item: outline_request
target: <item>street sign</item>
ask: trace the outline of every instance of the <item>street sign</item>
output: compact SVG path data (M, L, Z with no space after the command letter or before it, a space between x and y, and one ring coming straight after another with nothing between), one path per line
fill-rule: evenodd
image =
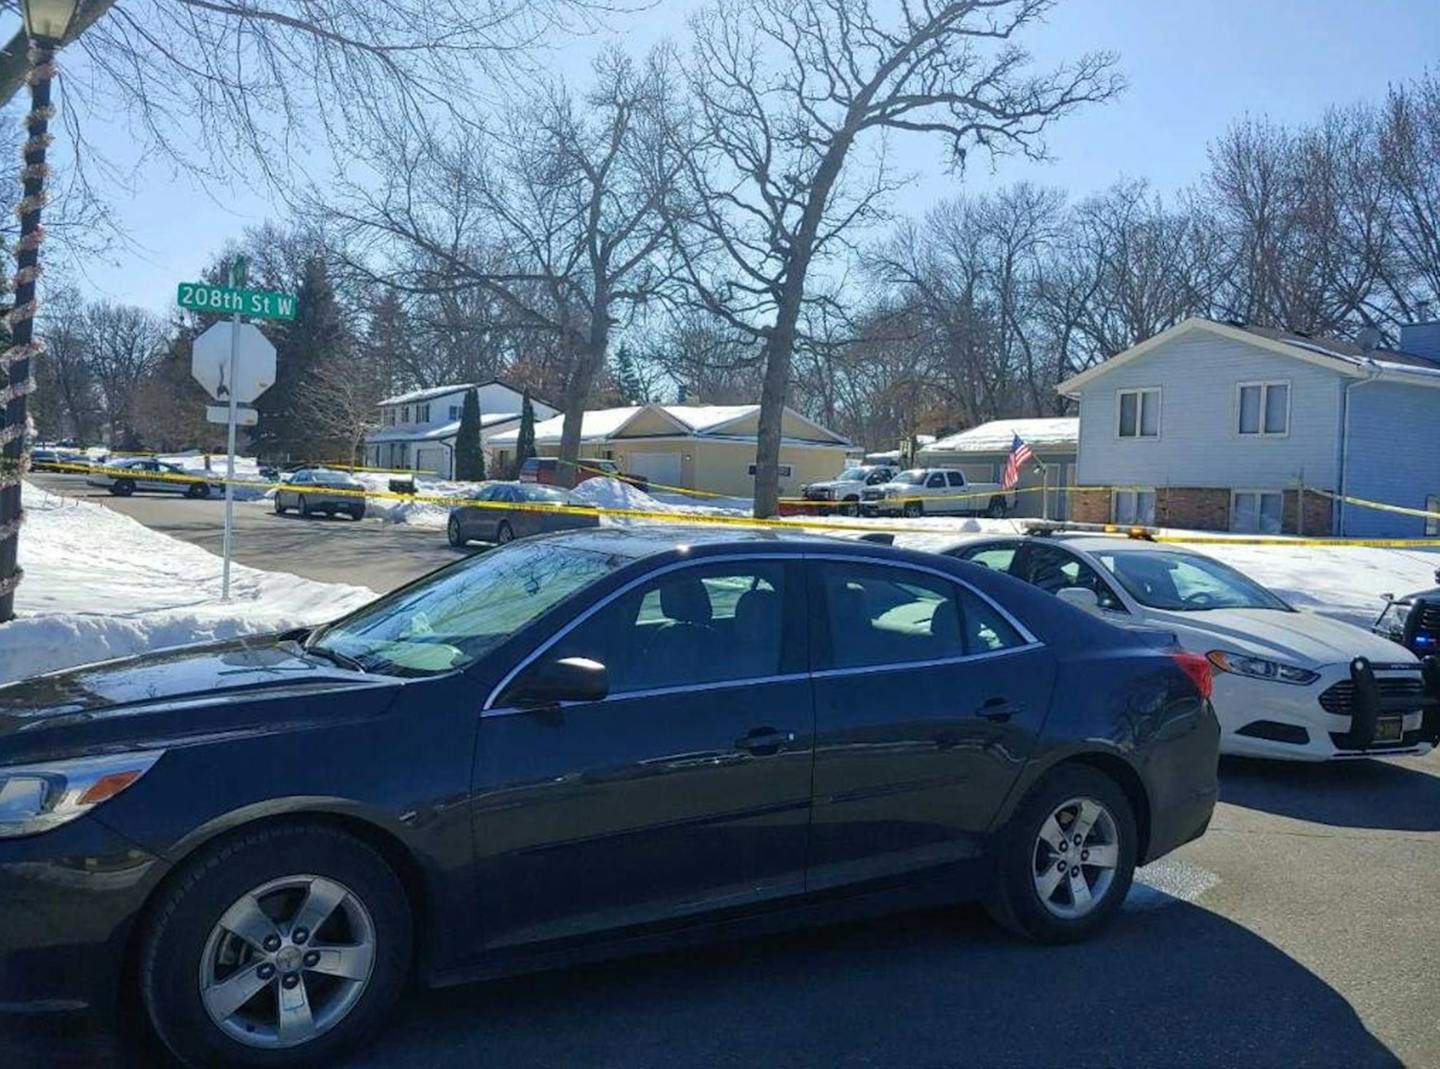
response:
M192 349L192 375L215 400L228 402L232 399L241 404L252 402L274 383L276 372L276 349L253 324L223 321L213 325L195 339ZM229 381L230 373L232 331L238 332L233 382Z
M228 405L206 405L206 418L208 422L223 425L229 422L230 409ZM236 425L247 427L256 426L258 421L258 411L253 408L236 406Z
M194 311L243 316L251 319L295 320L298 304L296 296L272 291L246 289L188 282L183 282L178 285L177 302L180 307Z

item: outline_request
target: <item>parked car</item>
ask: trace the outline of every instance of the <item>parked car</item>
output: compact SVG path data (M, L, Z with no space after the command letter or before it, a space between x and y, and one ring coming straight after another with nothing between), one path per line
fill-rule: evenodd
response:
M175 465L151 459L133 459L105 460L102 467L93 468L87 480L87 485L106 488L115 496L129 496L138 491L180 493L192 498L207 498L222 489L207 482L199 476Z
M321 468L310 468L297 471L287 480L278 483L273 492L273 507L276 514L282 515L293 508L306 518L318 513L330 516L345 514L356 520L363 520L366 510L365 485L344 472Z
M1201 657L1169 653L1002 575L926 553L772 532L641 526L564 532L464 558L325 627L168 650L73 669L0 688L0 891L16 923L0 925L0 1008L136 1005L175 1054L192 1066L327 1064L372 1032L412 975L437 985L703 937L884 900L913 904L982 894L1002 923L1031 939L1063 942L1095 934L1120 908L1135 868L1204 833L1216 801L1218 727L1206 697L1211 675Z
M865 488L861 493L862 511L868 515L903 515L909 517L943 514L974 514L1000 518L1008 513L1013 503L1013 494L1004 490L997 482L970 482L962 471L955 469L934 469L918 468L900 472L882 486Z
M842 502L841 507L838 511L844 514L854 514L858 512L862 493L865 488L881 485L893 478L898 469L888 465L853 465L843 470L835 479L805 484L802 488L802 496L806 501L823 502Z
M30 450L30 469L39 472L76 473L80 469L89 467L88 457L60 449L45 447Z
M578 501L565 491L555 487L516 483L491 483L475 493L471 499L479 504L458 505L451 509L447 525L447 536L451 546L461 546L475 540L502 544L526 536L564 530L599 526L599 513L578 514L560 508L594 510L593 504Z
M576 484L598 476L617 479L643 490L648 488L649 482L647 478L622 472L613 460L602 458L580 458L577 462ZM534 483L545 485L561 485L559 458L531 456L522 463L517 477L519 482Z
M1440 586L1396 598L1390 594L1382 595L1386 605L1372 627L1374 633L1399 643L1420 657L1440 656ZM1440 584L1440 569L1436 569L1435 580Z
M1215 671L1215 706L1222 726L1221 752L1247 756L1311 761L1428 752L1440 739L1440 677L1428 690L1420 661L1407 651L1357 626L1295 609L1259 583L1214 558L1189 550L1139 539L1058 533L1034 537L976 538L947 551L949 555L1001 571L1092 609L1113 623L1173 631L1182 648L1206 657Z

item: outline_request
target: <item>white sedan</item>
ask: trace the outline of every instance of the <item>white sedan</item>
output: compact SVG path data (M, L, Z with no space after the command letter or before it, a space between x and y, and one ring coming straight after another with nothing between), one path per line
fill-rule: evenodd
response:
M1440 737L1440 693L1427 696L1420 660L1402 646L1356 626L1294 609L1260 584L1218 560L1196 552L1136 539L1059 532L1027 537L977 538L945 550L950 555L1006 572L1089 609L1122 626L1158 629L1174 633L1183 649L1206 656L1214 668L1214 705L1222 727L1221 752L1238 755L1308 761L1429 752Z

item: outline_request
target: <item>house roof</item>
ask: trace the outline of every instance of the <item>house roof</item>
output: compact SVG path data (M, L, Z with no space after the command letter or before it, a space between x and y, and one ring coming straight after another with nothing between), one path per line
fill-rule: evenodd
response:
M651 404L586 411L583 416L581 442L594 442L616 437L642 413L659 414L673 426L675 435L703 437L718 439L753 438L753 435L726 433L728 428L758 413L760 405L670 405ZM849 445L845 438L787 408L787 416L814 428L817 434L816 442L786 437L786 443L828 444ZM560 415L537 423L535 427L536 444L554 444L560 442L565 416ZM514 445L518 439L518 429L497 435L492 440L498 445Z
M366 435L366 443L379 443L391 441L423 441L449 439L456 436L461 422L457 420L431 427L412 424L380 428ZM509 423L519 423L520 413L483 413L481 419L481 429Z
M1078 445L1079 420L1075 417L994 420L938 440L921 448L920 453L1009 453L1015 434L1035 449L1073 449Z
M1066 396L1075 396L1094 380L1170 341L1197 330L1253 345L1272 352L1325 367L1352 378L1379 378L1416 385L1440 387L1440 364L1413 355L1386 349L1366 350L1343 339L1310 337L1281 329L1219 322L1199 317L1192 317L1060 383L1056 389Z
M386 398L378 402L379 406L422 402L435 398L472 389L478 389L492 385L498 385L510 390L518 396L524 394L522 389L499 378L470 383L457 383L421 389ZM532 401L553 408L548 402L532 395Z

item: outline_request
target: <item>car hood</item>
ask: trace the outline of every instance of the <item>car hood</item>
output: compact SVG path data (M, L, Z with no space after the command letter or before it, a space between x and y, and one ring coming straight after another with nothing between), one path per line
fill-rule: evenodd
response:
M1356 626L1313 613L1265 609L1216 609L1190 612L1150 611L1146 621L1154 626L1173 629L1187 648L1202 653L1215 649L1280 660L1300 667L1312 668L1346 662L1359 655L1378 663L1407 663L1417 660L1406 648Z
M322 692L345 690L347 705L373 708L374 703L361 700L358 692L392 692L401 680L351 671L305 655L294 639L275 635L161 650L138 656L86 665L0 686L0 764L53 756L54 752L129 745L147 739L233 731L280 715L293 717L301 706L315 712L314 696Z
M805 489L858 489L870 485L860 480L822 480L805 484Z

